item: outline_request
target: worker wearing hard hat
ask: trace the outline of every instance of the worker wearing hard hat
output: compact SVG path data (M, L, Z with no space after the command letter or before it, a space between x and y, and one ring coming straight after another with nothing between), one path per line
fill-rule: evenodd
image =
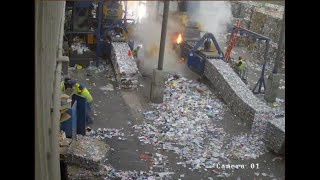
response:
M90 105L93 101L93 99L90 93L87 88L86 88L84 84L80 84L79 87L79 93L76 93L79 95L87 99L87 101Z
M135 48L133 52L133 57L136 58L138 58L138 51L140 50L140 46L137 46L136 50Z
M87 109L86 118L88 123L91 123L92 122L90 114L91 114L91 105L93 101L93 99L89 91L85 86L84 84L80 84L79 87L79 91L81 91L77 94L79 95L85 98L86 98L87 102Z
M87 122L92 122L89 113L90 115L91 109L91 105L93 101L93 99L90 93L87 88L86 88L84 84L78 84L76 80L68 78L66 78L64 82L61 83L61 88L64 92L65 89L72 88L75 94L76 94L86 99L87 101L87 113L86 118L87 116Z
M71 87L74 91L74 93L79 94L80 93L80 89L79 88L80 84L75 81L77 80L72 79L70 80L69 80L67 84L70 86L68 87Z
M72 86L70 82L71 82L71 78L67 78L69 77L62 79L62 80L60 84L61 90L64 92L66 89L71 88L72 88Z
M137 46L137 48L133 50L133 56L135 60L138 67L139 69L140 65L140 59L138 58L138 54L141 47L139 46L141 45Z
M73 89L75 94L79 95L87 99L88 103L92 103L93 99L90 93L87 88L86 88L84 84L80 84L75 81L77 80L72 79L70 80L68 80L65 84L64 82L65 86L64 84L65 89L70 88L72 88ZM60 86L63 87L63 85Z

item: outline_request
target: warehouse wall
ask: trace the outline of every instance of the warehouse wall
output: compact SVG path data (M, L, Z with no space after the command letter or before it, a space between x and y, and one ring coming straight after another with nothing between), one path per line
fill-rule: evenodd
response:
M59 39L63 33L61 33L64 17L65 1L44 1L36 0L35 3L35 78L36 85L35 90L35 174L36 180L56 180L60 179L59 150L57 135L59 131L59 109L57 97L59 97L59 89L56 84L60 82L60 71L61 65L57 66L57 59L59 56L58 50L59 44Z

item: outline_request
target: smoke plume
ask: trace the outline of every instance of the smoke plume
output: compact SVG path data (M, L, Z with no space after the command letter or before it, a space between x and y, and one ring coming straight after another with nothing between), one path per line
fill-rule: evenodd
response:
M135 46L142 43L142 48L139 52L139 58L141 61L141 70L144 74L151 75L153 69L157 67L158 64L161 31L161 22L162 16L157 13L157 1L147 1L146 11L146 17L142 19L138 25L137 25L133 35L135 42ZM200 10L196 13L189 16L191 21L199 22L202 26L202 30L210 32L214 34L227 32L226 31L227 24L232 22L231 6L229 2L213 1L200 1ZM173 15L176 8L174 7L176 2L170 1L170 10L168 20L166 40L166 45L164 59L164 64L163 71L175 72L189 77L190 73L187 69L185 63L181 62L176 52L174 51L172 46L173 42L172 38L174 33L182 32L184 28L177 18ZM159 12L163 10L163 5L159 7Z

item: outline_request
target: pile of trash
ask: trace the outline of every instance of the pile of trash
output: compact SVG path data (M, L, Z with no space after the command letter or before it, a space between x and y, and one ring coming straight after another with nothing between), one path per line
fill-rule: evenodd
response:
M72 165L76 165L86 169L94 171L98 171L100 167L100 165L105 158L110 149L110 148L107 144L102 141L87 136L77 135L76 140L72 141L72 142L68 148L65 158L67 164Z
M230 143L226 145L227 153L229 158L232 159L240 159L242 160L255 159L266 152L267 152L265 145L261 139L261 137L256 134L249 134L251 135L245 134L241 134L243 135L239 135L232 138Z
M254 172L254 175L258 177L259 177L260 174L262 178L263 177L267 177L274 178L271 180L276 180L281 178L275 178L275 175L272 173L268 174L266 173Z
M171 176L175 173L171 172L155 172L151 171L147 172L141 171L117 171L114 169L109 172L108 177L113 179L113 178L117 179L126 180L160 180L166 178L166 179L170 178L171 180Z
M91 75L102 72L107 71L108 71L109 67L104 64L101 64L97 67L92 60L91 62L90 60L90 64L87 68L87 75Z
M223 109L225 108L222 102L213 95L206 85L198 82L174 75L170 75L165 84L164 102L158 105L152 104L156 110L154 111L145 112L144 117L148 120L140 125L132 126L136 131L140 132L139 140L144 144L151 144L158 147L156 148L173 151L181 157L184 161L178 163L183 166L191 165L192 169L206 169L213 168L215 163L224 163L229 161L222 149L224 139L226 134L222 128L216 127L214 122L222 120L224 113Z
M141 154L140 153L139 159L143 161L150 161L152 163L150 167L150 170L153 170L154 168L158 170L163 170L167 171L170 169L165 165L168 165L169 164L168 157L159 153L152 154L148 152L146 152Z
M276 107L274 110L275 118L284 118L285 116L285 111L283 107Z
M123 128L119 129L111 128L102 128L104 129L98 128L96 131L91 129L89 126L87 129L86 135L94 138L95 139L104 140L106 138L111 139L113 137L118 137L118 140L126 140L125 135L122 131L123 131Z
M104 165L100 164L99 169L98 169L94 171L74 166L68 166L68 179L76 180L77 179L106 179L137 180L155 180L172 179L173 172L166 172L168 171L160 172L155 172L151 170L147 172L143 171L127 171L117 170L113 168L110 164L106 165Z
M79 54L84 54L82 53L90 51L88 47L84 44L79 42L75 42L77 43L73 43L71 46L72 51L76 51L78 55Z
M68 179L110 179L133 180L142 180L146 179L151 180L172 179L171 176L175 173L167 171L169 170L163 167L167 164L167 157L158 153L151 155L153 163L152 167L158 168L158 173L151 170L147 172L141 171L128 171L116 170L109 164L104 163L108 154L109 150L113 150L109 146L102 141L98 140L99 135L102 139L105 135L109 138L117 136L121 137L125 135L118 129L110 129L100 128L95 131L88 128L87 131L87 136L77 135L76 141L75 139L68 149L66 156L66 160L68 171Z
M223 171L214 171L218 164L229 164L232 159L255 159L267 151L260 135L255 134L234 136L229 144L224 143L229 139L230 135L225 132L223 128L220 127L218 122L223 120L225 105L217 98L213 95L206 85L196 81L189 80L175 76L170 75L165 84L164 98L164 102L160 104L151 104L155 110L143 113L146 120L143 124L133 126L136 132L140 133L138 139L143 144L152 144L156 149L161 150L172 151L180 156L180 162L176 163L184 167L190 166L192 170L202 170L206 171L211 170L215 172L218 177L227 177L231 175Z
M166 167L165 166L169 163L167 159L168 157L158 153L154 153L156 154L152 156L153 160L152 158L153 163L151 168L153 169L154 168L158 168L162 169Z
M103 91L113 91L114 89L113 85L109 83L110 84L108 84L105 86L100 87L99 89Z

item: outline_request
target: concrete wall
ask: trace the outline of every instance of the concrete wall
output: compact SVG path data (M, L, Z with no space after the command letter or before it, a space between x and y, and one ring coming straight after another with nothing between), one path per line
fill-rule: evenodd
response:
M263 126L263 128L266 128L266 123L273 118L273 114L270 108L263 102L258 99L248 88L242 81L239 77L228 64L221 60L206 60L204 75L210 81L213 87L216 92L224 101L234 114L238 116L242 119L246 121L251 126L253 131L255 131L256 126Z
M35 147L35 180L56 180L60 179L59 150L57 136L59 129L59 121L60 117L59 110L60 109L59 102L60 89L56 86L60 82L60 78L59 74L61 70L61 66L57 65L59 40L62 34L61 31L62 30L61 26L64 22L64 15L65 1L44 1L36 0L35 3L35 78Z

